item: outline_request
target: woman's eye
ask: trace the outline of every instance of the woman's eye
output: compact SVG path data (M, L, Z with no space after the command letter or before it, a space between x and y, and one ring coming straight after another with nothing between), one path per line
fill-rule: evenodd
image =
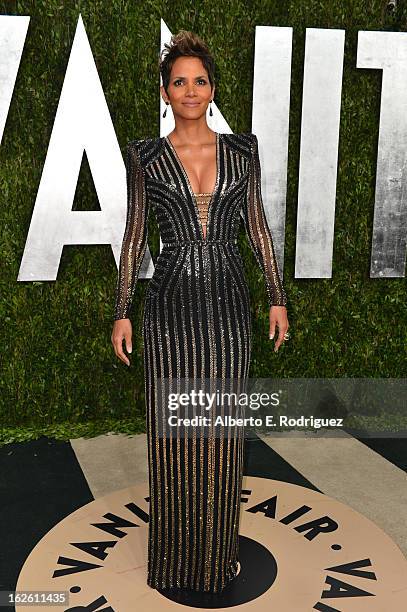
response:
M178 86L178 83L182 83L183 82L182 79L177 79L174 83L174 85ZM206 80L204 79L198 79L198 81L196 82L206 84Z

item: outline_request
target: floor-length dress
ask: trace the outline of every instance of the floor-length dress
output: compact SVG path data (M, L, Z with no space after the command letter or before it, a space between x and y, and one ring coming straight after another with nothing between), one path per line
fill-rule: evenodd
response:
M251 248L263 273L269 305L286 305L286 297L262 203L260 166L257 137L252 133L226 134L216 132L216 152L217 168L215 188L209 199L194 193L186 171L168 137L135 140L128 143L126 160L128 202L127 217L121 252L114 319L128 318L140 267L146 250L148 214L153 207L163 245L147 290L144 308L143 332L150 499L147 584L156 589L175 587L202 591L219 592L236 576L238 569L238 537L243 459L244 427L230 426L217 431L213 422L217 415L226 413L224 405L217 400L210 407L197 409L194 413L212 417L211 425L195 427L169 427L165 392L179 391L182 380L193 381L195 389L208 389L207 384L219 387L243 389L248 376L251 352L251 321L249 293L236 240L242 217ZM207 208L206 236L202 223ZM238 414L236 402L228 414Z

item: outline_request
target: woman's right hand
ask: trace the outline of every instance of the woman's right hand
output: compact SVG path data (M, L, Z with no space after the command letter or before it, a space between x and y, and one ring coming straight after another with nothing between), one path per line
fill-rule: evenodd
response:
M127 319L121 319L115 320L112 332L111 339L114 349L116 356L121 360L128 366L130 366L130 362L123 350L123 338L125 341L126 351L131 354L132 350L132 325L130 319L126 318Z

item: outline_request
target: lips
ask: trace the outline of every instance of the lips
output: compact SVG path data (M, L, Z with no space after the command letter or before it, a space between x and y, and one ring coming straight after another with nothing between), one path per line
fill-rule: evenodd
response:
M182 103L186 106L194 107L199 105L201 103Z

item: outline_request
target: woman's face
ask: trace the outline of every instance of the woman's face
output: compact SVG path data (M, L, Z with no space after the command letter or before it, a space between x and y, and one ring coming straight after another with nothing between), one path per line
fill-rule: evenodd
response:
M213 99L215 88L211 89L211 85L206 71L200 59L195 57L181 56L175 60L172 69L168 89L168 97L163 86L160 88L164 100L170 102L174 116L178 115L185 118L197 118L206 113L209 102Z

